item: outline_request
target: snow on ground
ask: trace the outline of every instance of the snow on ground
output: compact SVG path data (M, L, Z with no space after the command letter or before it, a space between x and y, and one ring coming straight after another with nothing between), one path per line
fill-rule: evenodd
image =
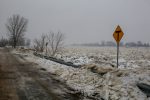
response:
M75 68L68 66L63 65L44 59L37 57L36 57L31 53L27 53L23 54L22 52L18 52L14 51L14 53L19 53L17 54L25 55L25 58L29 61L37 63L40 66L50 72L56 75L62 80L66 82L69 86L84 93L85 95L97 97L97 100L101 97L102 97L107 100L149 100L146 95L141 92L136 85L139 82L143 82L149 84L150 84L150 49L148 48L121 48L120 50L119 69L113 67L111 66L115 66L116 62L115 57L116 59L116 49L114 48L83 48L79 47L81 48L68 48L62 52L64 53L59 55L58 59L59 58L66 59L66 61L74 61L74 58L79 59L78 63L82 64L86 64L83 67L79 68ZM95 73L91 70L96 70Z
M48 69L46 70L58 76L63 80L67 82L67 84L71 86L72 87L74 87L74 89L79 90L88 91L88 92L92 91L92 88L94 88L92 81L90 81L92 82L87 84L87 82L94 79L95 78L99 78L95 76L98 76L91 72L89 73L88 74L87 70L83 69L79 69L68 66L63 65L56 63L55 62L44 59L37 57L33 56L29 56L25 58L28 59L26 60L37 63L38 64L43 68ZM88 80L89 76L88 78L89 75L94 76L92 77L89 79Z
M93 63L101 65L107 65L105 64L112 66L116 66L116 48L112 47L73 47L71 48L69 47L65 49L63 53L62 51L61 58L64 59L66 62L67 60L65 59L71 59L73 60L69 60L74 63L75 61L79 63L79 65L88 64ZM150 48L126 48L122 47L120 48L119 57L119 68L129 68L129 69L142 66L150 66ZM81 60L76 60L76 59L80 59Z

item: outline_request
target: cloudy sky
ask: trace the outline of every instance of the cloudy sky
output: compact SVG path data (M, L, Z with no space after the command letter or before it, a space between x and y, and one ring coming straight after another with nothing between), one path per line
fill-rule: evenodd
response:
M4 35L7 32L5 26L6 23L8 18L14 14L19 14L23 16L29 20L28 27L26 34L26 37L33 39L40 36L43 33L47 33L51 31L60 31L64 33L66 38L66 43L68 44L75 43L100 42L103 40L108 40L113 41L113 39L112 35L117 25L119 24L124 32L123 42L127 42L132 41L136 41L140 40L144 42L150 42L150 0L0 0L0 36Z

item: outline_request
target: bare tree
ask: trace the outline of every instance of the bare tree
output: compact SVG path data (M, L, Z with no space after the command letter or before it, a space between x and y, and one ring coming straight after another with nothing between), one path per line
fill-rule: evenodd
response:
M35 43L34 47L36 51L43 52L45 48L46 42L46 35L43 34L40 38L41 39L35 39L34 41L34 45Z
M20 40L21 41L23 38L24 40L24 33L26 32L28 20L23 17L22 17L19 15L13 15L13 16L9 18L7 23L6 26L7 29L9 33L9 38L12 43L12 45L15 49L18 44Z
M49 32L51 33L47 36L48 42L48 46L50 50L50 54L51 56L55 56L56 53L60 51L63 46L64 39L64 35L60 32L55 33L53 32Z

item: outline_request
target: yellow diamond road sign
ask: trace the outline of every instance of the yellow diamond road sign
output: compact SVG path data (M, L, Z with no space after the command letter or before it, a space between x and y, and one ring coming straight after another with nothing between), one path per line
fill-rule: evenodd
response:
M124 34L120 26L118 25L114 33L113 32L113 36L117 43L119 43L122 38Z

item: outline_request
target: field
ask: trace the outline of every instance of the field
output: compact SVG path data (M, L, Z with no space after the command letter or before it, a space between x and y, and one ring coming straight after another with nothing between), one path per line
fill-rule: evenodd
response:
M75 68L68 66L59 64L45 59L34 56L31 52L25 53L20 52L22 51L13 51L13 52L24 56L26 60L37 63L41 67L45 69L49 72L57 76L59 80L63 81L64 82L71 87L78 91L80 91L84 94L85 98L88 97L94 98L97 100L101 100L100 98L106 99L107 100L111 99L112 100L148 100L147 96L137 87L137 83L143 83L150 84L150 48L128 48L122 47L120 48L119 57L119 68L116 68L116 48L112 47L66 47L63 51L56 55L57 58L65 60L67 62L71 62L76 65L81 65L81 67L79 68Z
M75 64L79 65L92 63L97 64L100 66L110 66L115 67L116 65L116 48L112 47L71 47L73 48L67 47L61 55L58 55L58 58L61 58L65 60L66 61L70 61L74 63ZM119 68L127 68L142 67L148 66L150 62L149 63L150 57L150 48L128 48L122 47L120 48L119 57Z

